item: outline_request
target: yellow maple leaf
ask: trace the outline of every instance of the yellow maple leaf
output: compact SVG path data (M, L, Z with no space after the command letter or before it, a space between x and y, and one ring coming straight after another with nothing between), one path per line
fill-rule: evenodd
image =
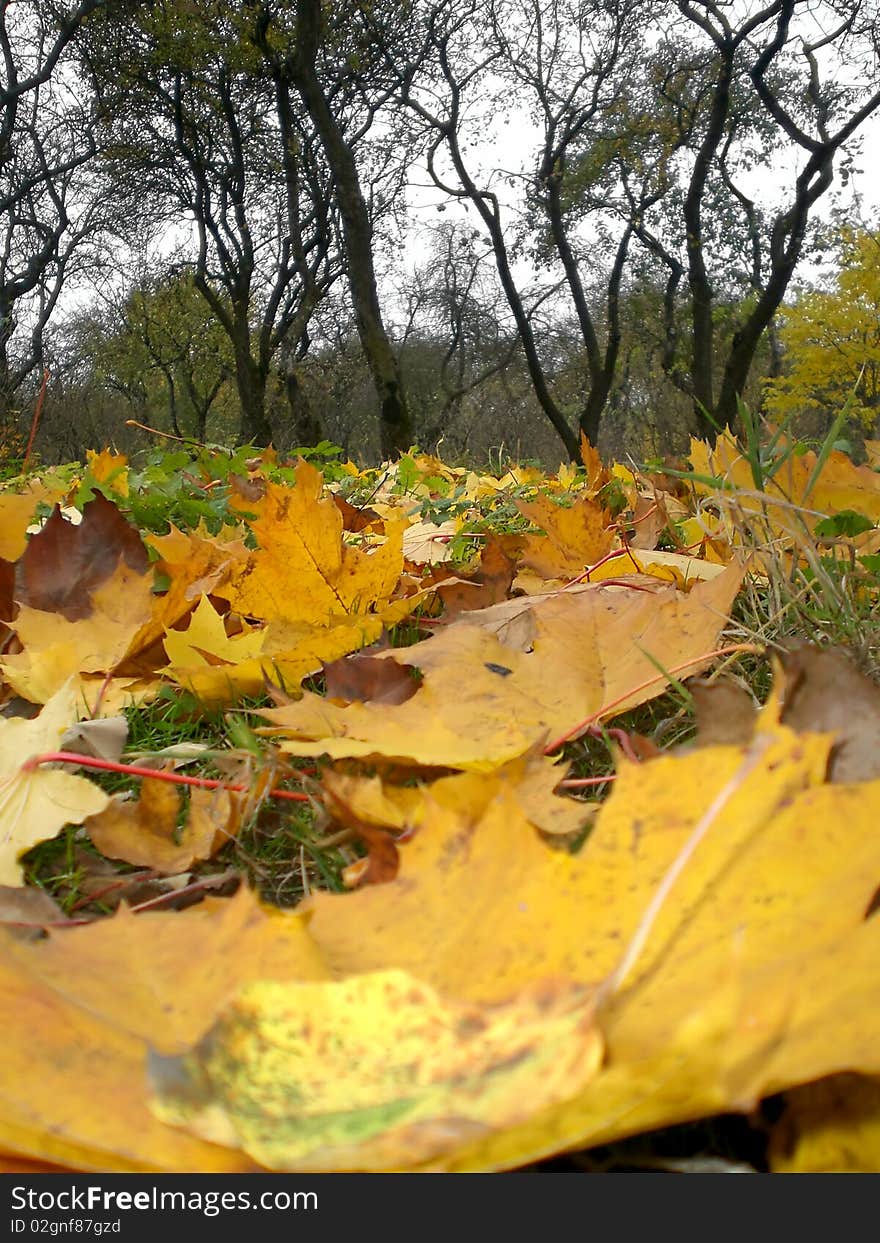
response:
M86 450L88 472L96 482L103 484L111 491L117 495L124 498L129 496L128 467L128 458L107 448L100 452Z
M235 665L260 655L265 639L265 631L245 625L239 633L227 635L223 618L207 596L203 594L185 629L180 630L166 629L164 643L166 653L172 666L189 668L221 663Z
M523 558L525 565L547 578L574 578L581 574L586 567L602 559L613 547L617 533L611 523L611 513L585 494L569 507L557 505L546 496L538 496L531 502L516 501L519 512L544 531L545 535L530 534L525 537Z
M421 596L390 604L378 615L357 616L324 626L276 621L259 630L247 627L237 635L227 636L222 617L207 598L203 598L186 630L166 632L165 649L172 663L162 671L207 704L228 703L243 695L257 695L264 689L267 678L290 693L296 694L303 679L321 671L322 663L337 659L376 640L384 628L407 615Z
M0 1030L0 1051L13 1076L0 1125L0 1144L23 1155L113 1169L173 1168L248 1169L248 1159L234 1144L275 1169L490 1169L511 1167L553 1152L732 1109L749 1109L761 1095L815 1079L844 1065L879 1074L877 961L880 923L863 917L875 889L880 847L875 830L880 784L826 785L830 736L798 735L778 723L773 703L761 714L754 742L672 755L624 767L585 847L575 856L544 846L518 804L515 774L462 775L440 800L429 787L419 831L402 849L398 879L351 895L316 894L292 914L264 914L247 895L186 915L121 918L26 946L0 935L0 973L18 1014L52 1005L56 1021L32 1037ZM142 1064L145 1039L181 1062L156 1064L161 1113L202 1137L148 1118ZM83 1103L76 1058L97 1060L88 1091L115 1086L118 1120L100 1122ZM541 1080L554 1074L539 1048L542 1030L555 1058L576 1057L568 1088L557 1078L546 1098ZM206 974L199 949L217 935L224 970ZM597 1026L608 1047L602 1068L596 1068ZM450 1108L469 1119L472 1125L448 1125ZM456 1095L464 1085L473 1090L470 1107Z
M32 482L20 493L3 492L0 496L0 558L10 561L17 561L27 546L27 534L37 505L42 502L53 506L63 494L63 488L59 485L48 487L40 482Z
M196 861L210 858L235 835L235 811L229 792L192 788L186 821L179 833L177 825L180 808L180 794L173 784L145 777L138 800L113 799L100 813L89 818L86 828L95 846L105 855L170 875L185 871Z
M248 980L324 979L328 974L300 919L284 919L261 909L252 894L243 888L233 900L211 898L183 913L156 912L145 918L122 908L113 917L36 942L24 943L0 928L0 987L14 1021L0 1025L0 1053L5 1071L0 1114L0 1149L81 1169L109 1171L223 1172L255 1169L253 1160L159 1122L149 1110L145 1070L148 1048L170 1055L186 1051L204 1035L225 1005Z
M832 451L820 465L816 452L793 453L765 480L761 490L757 489L750 464L730 431L726 430L716 441L713 449L705 442L691 441L690 461L694 471L699 475L720 477L727 488L720 491L704 480L695 480L694 486L698 493L718 496L729 530L737 515L759 518L765 524L767 536L796 537L804 527L810 532L822 518L846 510L856 511L876 523L880 518L880 475L868 465L858 467L841 451Z
M541 740L549 742L591 716L611 715L659 694L666 683L657 666L671 670L692 659L691 673L711 649L740 581L740 571L732 570L696 587L687 596L666 587L654 593L621 590L610 593L598 587L514 601L465 614L437 636L411 647L387 652L384 657L421 669L425 677L417 693L399 706L356 702L342 707L308 691L298 703L260 713L272 724L264 732L280 738L280 749L299 756L327 754L334 758L382 755L395 761L487 771L524 753Z
M4 657L0 664L5 679L17 693L34 702L45 703L76 673L112 672L122 663L138 633L151 615L153 607L152 574L138 574L121 559L113 574L92 592L93 613L73 622L56 612L21 606L12 626L23 646L23 652Z
M85 778L65 771L43 767L23 769L23 763L33 756L58 750L63 733L77 718L75 691L68 685L61 688L45 706L40 714L31 720L8 718L0 720L0 885L18 886L24 882L18 857L38 842L54 837L66 823L81 824L86 817L103 810L110 797Z
M499 779L473 775L461 780L473 783L497 782L494 797L472 821L438 806L412 841L402 847L398 879L342 897L317 894L305 904L310 931L333 970L345 975L394 965L459 997L488 1002L551 974L582 981L614 980L661 886L696 828L705 822L708 829L648 930L647 939L597 1013L609 1049L605 1069L570 1101L490 1139L479 1138L442 1162L443 1169L474 1169L517 1164L565 1146L582 1146L730 1109L750 1109L759 1097L847 1065L878 1071L878 987L872 956L880 947L880 923L862 918L875 886L880 849L873 826L880 799L880 782L838 788L823 784L830 738L794 734L767 721L763 752L732 746L625 766L580 856L543 853Z
M248 552L238 532L227 530L212 538L201 525L195 532L185 533L173 526L166 536L148 535L147 540L161 556L155 568L169 580L167 590L160 595L154 595L151 617L132 640L129 655L140 652L148 648L187 615L199 599L227 580L234 567L247 561Z
M280 619L326 626L351 614L363 615L380 609L391 600L403 567L402 544L404 521L386 523L386 542L367 552L343 542L343 518L330 496L322 497L323 477L318 470L301 460L296 469L296 487L289 488L267 482L264 496L255 500L232 498L243 511L257 512L252 527L261 547L251 554L245 567L234 569L229 584L216 588L214 594L229 600L236 612L265 620Z
M494 786L489 782L475 784L465 774L442 777L427 786L396 786L378 777L362 777L326 769L321 781L328 797L328 807L342 824L348 823L350 819L386 828L411 831L418 828L440 806L467 811L472 815L480 814L494 794ZM564 769L537 750L519 757L498 770L498 774L515 789L517 802L531 824L542 832L553 835L567 835L580 831L593 810L581 803L556 793L556 788L566 773Z

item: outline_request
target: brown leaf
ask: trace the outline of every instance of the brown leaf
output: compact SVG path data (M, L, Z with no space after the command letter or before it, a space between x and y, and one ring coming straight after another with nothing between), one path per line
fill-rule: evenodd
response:
M230 472L229 481L235 493L247 502L256 502L260 500L266 495L267 485L266 480L260 477L250 478Z
M87 828L94 845L104 854L166 874L180 873L190 867L194 861L209 858L230 839L235 811L231 796L225 791L192 789L188 819L182 830L177 832L180 798L176 787L163 781L147 778L143 782L141 796L137 801L114 800L105 810L89 820Z
M833 733L837 739L829 760L828 780L834 783L869 781L880 775L880 688L858 670L845 652L794 642L780 657L783 675L779 678L781 702L781 722L799 733ZM696 706L699 745L743 744L753 736L757 710L749 694L735 683L719 680L710 685L693 682L689 684Z
M748 691L738 683L726 678L720 678L710 683L697 679L688 682L688 687L694 702L699 746L730 745L743 745L753 737L756 715L756 705Z
M348 704L354 701L391 704L403 704L415 694L419 686L413 666L400 664L362 653L358 653L327 663L323 666L326 682L326 694L328 699Z
M39 610L58 612L70 622L82 619L91 614L91 592L112 575L121 558L136 573L144 574L148 566L147 552L136 529L130 525L117 508L100 493L83 508L83 521L77 526L64 519L58 504L41 530L32 537L18 564L17 600Z
M334 493L332 498L343 519L343 529L352 533L358 533L366 529L373 528L378 531L384 530L384 522L380 515L374 510L368 507L359 508L352 505L344 498Z
M61 925L69 921L56 902L42 889L30 887L25 888L5 886L0 886L0 923L14 936L23 940L33 940L42 937L46 925Z
M453 582L439 584L436 589L437 594L443 602L445 610L444 617L449 619L463 611L480 609L495 605L507 599L516 570L517 560L503 540L491 535L481 553L479 568L471 574L459 574Z
M781 657L786 681L781 721L798 732L835 732L836 740L829 766L829 780L838 783L868 781L880 775L880 690L874 682L860 672L844 652L799 643Z
M350 826L367 848L367 856L356 861L343 870L343 880L346 887L350 889L367 884L381 884L393 881L397 874L399 865L399 855L394 836L385 830L353 820Z
M628 524L634 528L628 540L629 545L636 549L655 550L660 535L667 525L667 516L661 502L657 499L641 495L638 499L633 515Z

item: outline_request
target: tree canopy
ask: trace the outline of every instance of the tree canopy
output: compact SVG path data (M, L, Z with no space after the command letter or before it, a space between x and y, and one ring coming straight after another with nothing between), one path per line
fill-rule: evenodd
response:
M3 8L0 24L0 416L8 438L25 423L38 380L52 371L54 400L86 377L104 384L112 339L141 374L113 391L129 416L151 386L155 412L174 435L187 421L203 435L219 393L235 395L234 436L243 441L303 444L332 432L369 455L394 456L415 441L480 434L488 446L516 438L578 454L581 435L647 442L649 422L672 449L686 433L734 422L769 377L768 408L801 390L779 336L779 313L814 250L837 191L855 183L859 137L880 103L872 62L880 41L877 0L769 0L759 7L712 0L458 0L325 4L318 0L154 0L149 6L129 0L37 1ZM143 334L133 354L131 312L108 317L139 289L147 304L188 289L174 335L187 357L167 338L157 360ZM106 326L107 341L71 328L71 317ZM434 210L451 213L446 234L424 224ZM800 312L784 306L788 342ZM850 247L843 263L862 265Z

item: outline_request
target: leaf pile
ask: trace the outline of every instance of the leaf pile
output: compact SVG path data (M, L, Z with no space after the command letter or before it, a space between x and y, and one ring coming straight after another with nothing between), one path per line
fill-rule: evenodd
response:
M95 455L81 476L47 477L0 496L4 708L0 726L0 977L4 993L0 1149L13 1158L91 1170L493 1170L727 1111L751 1112L770 1094L787 1093L768 1148L774 1169L876 1168L880 1031L877 924L880 692L840 654L800 646L776 658L773 691L760 709L737 682L691 680L698 737L664 752L612 723L738 649L723 637L748 565L730 507L731 483L746 514L809 512L808 531L846 509L864 515L853 549L871 548L880 507L880 474L836 459L789 458L760 491L727 436L714 447L694 445L691 484L604 465L586 444L583 469L481 476L415 453L375 472L258 457L191 463L190 493L209 509L190 530L178 525L180 493L166 496L164 534L152 485L113 454ZM234 839L270 805L284 818L288 799L318 807L326 832L362 844L343 876L350 892L315 891L284 912L234 882ZM154 887L104 919L62 910L24 882L21 858L39 842L80 824L74 838L111 863L102 883ZM237 744L126 750L125 730L165 697L188 693L207 715L223 708ZM592 734L614 739L618 764L605 801L583 801L568 765ZM263 696L247 715L241 697Z

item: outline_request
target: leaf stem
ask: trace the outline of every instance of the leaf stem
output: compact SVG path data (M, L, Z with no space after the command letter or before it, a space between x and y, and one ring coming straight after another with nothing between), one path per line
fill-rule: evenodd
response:
M213 789L223 789L238 793L245 792L248 788L247 783L234 783L218 779L190 776L174 772L169 772L138 765L127 765L112 761L80 755L74 752L56 751L30 757L21 767L21 771L29 771L41 765L51 763L71 763L98 770L115 772L128 776L154 779L185 786ZM301 802L310 802L310 796L306 793L273 788L268 793L270 797Z

